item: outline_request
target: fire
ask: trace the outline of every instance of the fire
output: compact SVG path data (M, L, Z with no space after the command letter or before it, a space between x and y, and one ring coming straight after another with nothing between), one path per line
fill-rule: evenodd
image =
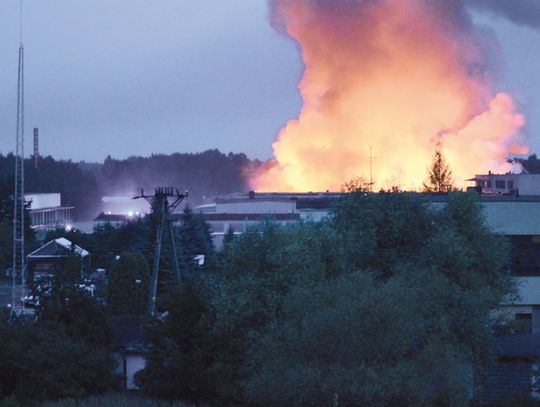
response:
M373 179L376 188L399 184L403 188L418 189L425 179L438 140L442 142L443 150L458 185L476 173L508 170L505 158L510 153L526 153L528 149L519 134L526 121L509 94L494 92L488 57L485 52L487 40L472 23L461 3L444 0L273 0L274 26L282 28L299 44L305 68L299 87L304 104L297 119L290 120L280 132L273 148L275 159L251 179L252 188L259 190L285 190L296 191L337 190L344 182L356 177L369 179L372 160ZM370 161L370 146L375 157Z

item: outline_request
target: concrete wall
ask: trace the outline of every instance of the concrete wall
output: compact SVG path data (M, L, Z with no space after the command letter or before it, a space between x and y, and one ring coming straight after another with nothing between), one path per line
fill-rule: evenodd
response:
M514 187L519 189L519 195L540 195L540 174L519 174L514 177Z
M134 378L135 374L140 370L144 369L146 362L145 358L141 355L135 355L129 354L125 356L125 360L126 366L125 365L126 379L126 389L135 389L139 388L135 385Z
M49 208L61 206L61 193L43 193L35 194L25 194L25 199L28 201L32 200L31 209L36 209Z
M496 232L506 235L540 235L540 201L534 201L530 202L524 201L510 201L506 202L483 202L482 205L484 209L483 212L487 222L492 228Z

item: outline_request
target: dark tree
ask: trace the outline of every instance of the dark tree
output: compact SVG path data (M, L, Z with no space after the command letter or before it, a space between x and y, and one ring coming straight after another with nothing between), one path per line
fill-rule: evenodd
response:
M214 317L209 304L207 286L202 279L196 277L185 282L181 292L172 299L171 307L166 316L151 322L146 329L145 337L149 350L145 369L136 375L136 380L143 391L155 397L172 400L178 399L193 402L203 402L215 399L215 375L211 369L216 354L216 345L211 334Z
M35 282L34 293L40 297L40 304L36 311L36 315L41 322L49 324L64 332L76 342L83 342L96 347L109 347L112 341L111 333L106 321L104 308L96 302L95 298L82 288L81 269L81 259L74 255L66 258L62 266L56 269L52 280L47 282Z
M109 352L81 342L77 342L61 330L39 323L0 325L0 335L2 342L0 349L0 398L14 396L21 401L21 405L32 405L33 402L43 400L55 400L69 398L80 398L93 394L100 394L113 389L117 381L113 373L114 363Z
M442 152L442 146L440 142L437 142L436 149L433 158L432 164L429 170L427 179L423 185L424 192L435 193L446 193L454 189L452 176L452 172L448 165Z
M109 313L113 315L142 315L146 314L149 295L150 269L144 257L140 253L126 252L121 254L119 259L113 261L112 265L108 273L108 284L107 288L108 308Z

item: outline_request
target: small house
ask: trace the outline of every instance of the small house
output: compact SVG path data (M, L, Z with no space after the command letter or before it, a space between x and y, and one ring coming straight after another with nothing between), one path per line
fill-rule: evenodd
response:
M75 255L81 258L82 271L90 266L90 253L86 250L65 238L59 238L50 241L26 256L27 267L28 273L28 277L35 280L52 276L65 259L71 255Z

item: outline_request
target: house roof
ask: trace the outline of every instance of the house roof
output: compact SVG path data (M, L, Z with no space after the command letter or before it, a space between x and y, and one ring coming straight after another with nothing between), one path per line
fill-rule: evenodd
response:
M54 258L65 257L71 253L75 253L77 255L81 257L85 257L91 254L84 249L79 246L74 244L66 238L59 238L50 241L44 245L27 255L27 258Z

